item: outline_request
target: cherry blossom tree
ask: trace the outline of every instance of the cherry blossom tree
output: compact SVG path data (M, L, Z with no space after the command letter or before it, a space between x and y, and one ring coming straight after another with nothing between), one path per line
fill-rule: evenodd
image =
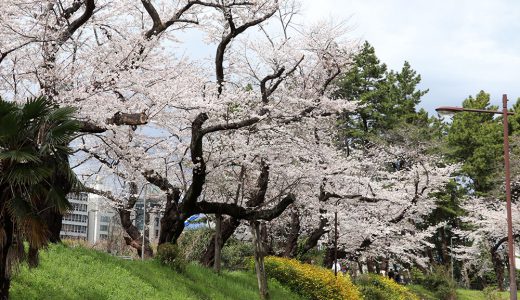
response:
M463 207L468 214L461 218L461 222L468 224L467 228L459 228L454 231L458 238L466 242L452 249L457 259L463 262L463 267L465 272L474 271L481 277L484 272L491 271L495 272L497 279L497 283L500 290L504 290L504 271L508 261L507 246L507 227L506 208L504 200L496 197L479 197L473 196L467 198L464 202ZM518 239L520 224L517 218L513 218L513 235ZM512 207L512 211L513 215L518 215L520 211L518 206L515 202Z
M201 213L220 213L251 220L274 218L294 201L288 193L269 203L265 209L244 207L237 204L203 199L208 174L224 174L227 165L218 165L228 157L243 159L243 153L249 151L247 159L264 156L268 147L260 148L257 142L245 143L247 136L251 139L285 140L279 151L291 151L291 134L300 127L310 126L346 108L345 102L330 99L332 81L348 64L353 45L342 38L344 27L321 23L313 27L292 29L291 20L297 6L294 1L144 1L140 2L99 0L26 2L13 0L2 6L0 25L2 38L0 68L2 93L16 101L35 94L44 94L59 105L70 105L78 108L78 118L83 121L82 130L87 134L76 143L78 172L98 172L116 178L122 183L120 188L104 191L89 190L115 201L131 244L140 249L141 235L129 219L139 187L145 184L155 185L165 193L165 211L161 225L160 243L176 241L190 215ZM190 47L182 38L182 31L199 32L214 50L213 62L189 56ZM235 141L236 146L222 144L227 138Z

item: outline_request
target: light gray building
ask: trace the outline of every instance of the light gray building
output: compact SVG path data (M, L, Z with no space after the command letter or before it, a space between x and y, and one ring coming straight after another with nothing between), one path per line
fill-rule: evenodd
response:
M60 232L60 237L63 239L80 239L87 240L88 224L89 220L88 211L88 193L78 193L76 194L69 194L67 197L73 208L63 217L62 228Z
M62 226L60 233L61 239L76 239L87 240L92 244L108 238L111 226L115 226L116 222L113 222L113 217L117 214L114 210L103 203L99 196L93 194L83 193L70 193L67 197L73 208L63 217Z

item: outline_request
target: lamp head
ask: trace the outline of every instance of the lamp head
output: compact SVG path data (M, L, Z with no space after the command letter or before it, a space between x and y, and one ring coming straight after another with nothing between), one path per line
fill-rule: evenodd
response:
M460 107L442 106L435 109L440 115L446 115L451 116L459 112L465 111L464 110L464 109Z

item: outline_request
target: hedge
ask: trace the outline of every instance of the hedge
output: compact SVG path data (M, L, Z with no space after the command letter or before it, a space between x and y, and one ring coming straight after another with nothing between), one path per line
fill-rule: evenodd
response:
M358 277L355 283L360 290L363 295L365 299L376 300L419 300L419 297L417 296L407 288L397 283L393 280L389 278L380 275L372 274L363 274Z
M360 292L350 279L349 275L339 275L335 277L332 271L324 268L308 264L303 264L296 260L271 256L265 258L265 268L268 276L277 280L284 285L288 287L293 291L306 298L313 300L359 300L363 299Z

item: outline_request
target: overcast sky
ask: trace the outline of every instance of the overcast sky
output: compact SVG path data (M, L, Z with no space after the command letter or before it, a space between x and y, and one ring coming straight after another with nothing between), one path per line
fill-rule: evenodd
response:
M409 61L414 69L422 75L422 88L429 88L430 92L424 98L421 106L432 112L435 107L441 105L458 105L469 95L475 95L480 89L491 93L492 102L498 104L503 93L508 94L510 101L514 102L520 95L520 87L517 77L520 67L520 1L510 0L450 0L427 1L421 0L304 0L304 14L307 20L318 20L322 18L333 18L339 20L347 20L353 29L352 36L362 40L368 40L374 47L379 58L391 68L399 70L405 60Z

